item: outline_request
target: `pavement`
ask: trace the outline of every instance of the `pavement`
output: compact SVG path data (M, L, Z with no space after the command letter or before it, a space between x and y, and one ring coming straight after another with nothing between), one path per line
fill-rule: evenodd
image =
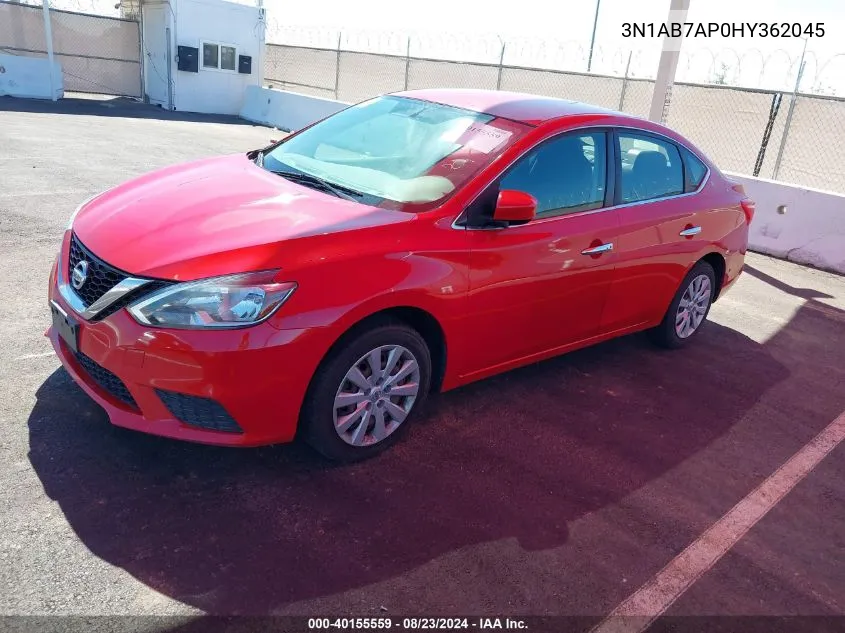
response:
M678 352L657 350L641 335L628 336L431 398L428 412L394 449L373 460L350 466L331 466L300 445L247 449L224 449L179 443L116 428L60 367L42 333L49 326L45 284L67 220L79 201L129 178L166 164L262 146L279 133L230 119L171 113L121 101L38 103L0 97L0 615L131 615L272 614L369 616L432 615L564 615L600 619L653 577L845 411L845 278L751 253L742 279L715 305L696 345ZM664 616L843 616L845 606L845 446L838 444L724 554L676 595Z

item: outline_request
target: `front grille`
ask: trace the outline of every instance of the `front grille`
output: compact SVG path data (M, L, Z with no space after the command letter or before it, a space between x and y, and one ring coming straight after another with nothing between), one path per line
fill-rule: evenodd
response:
M74 233L71 238L67 272L67 281L72 282L73 269L82 260L88 262L88 275L81 289L72 288L74 292L81 298L86 309L116 285L131 275L112 266L96 256L80 242ZM173 283L165 280L150 280L148 283L125 294L115 301L101 310L91 317L91 321L98 321L158 290Z
M74 290L83 301L86 308L96 301L109 290L129 276L128 274L108 264L96 256L79 241L76 235L72 235L71 239L67 273L67 281L71 284L73 277L73 270L79 262L84 260L88 262L88 273L85 281L81 288Z
M127 293L112 303L101 310L91 318L92 321L98 321L141 299L143 297L149 295L162 288L171 284L171 282L160 280L154 280L138 288Z
M101 366L93 360L77 350L74 354L77 361L84 369L95 383L107 392L117 399L133 408L137 409L137 405L125 384L114 374Z
M237 433L242 433L242 430L221 404L212 399L157 389L156 393L173 416L181 422L194 426L210 430Z

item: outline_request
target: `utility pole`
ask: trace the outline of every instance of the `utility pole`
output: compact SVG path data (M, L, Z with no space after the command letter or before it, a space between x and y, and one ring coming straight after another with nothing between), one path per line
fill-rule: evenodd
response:
M662 49L649 114L649 120L660 123L664 120L671 94L679 58L683 37L683 25L686 19L690 4L690 0L670 0L670 9L666 24L671 34L673 23L681 23L680 33L679 37L664 36Z
M49 0L42 0L42 6L45 34L45 40L47 51L49 70L50 99L57 102L56 91L56 81L54 67L54 59L52 33L51 26Z

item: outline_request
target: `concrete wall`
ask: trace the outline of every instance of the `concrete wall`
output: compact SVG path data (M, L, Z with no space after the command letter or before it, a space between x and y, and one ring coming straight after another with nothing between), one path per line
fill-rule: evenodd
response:
M63 67L65 90L141 97L139 26L137 22L107 17L50 9L54 57ZM31 57L45 58L47 49L41 1L34 5L0 3L0 51Z
M756 203L755 215L750 228L749 247L755 251L845 274L845 196L835 193L734 174L728 175L743 184L748 194Z
M257 123L274 127L287 132L295 131L346 108L349 104L329 99L304 94L254 86L250 86L247 90L244 105L240 113L241 118Z
M50 68L48 59L15 55L8 55L0 54L0 96L8 96L46 99L59 98L63 96L62 70L59 62L55 60L53 66L54 90L51 94L50 85Z

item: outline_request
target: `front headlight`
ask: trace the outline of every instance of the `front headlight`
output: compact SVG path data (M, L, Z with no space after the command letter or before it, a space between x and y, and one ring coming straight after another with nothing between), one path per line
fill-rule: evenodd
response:
M193 329L242 327L260 322L272 315L291 295L296 288L296 282L275 282L277 270L257 272L232 275L179 284L165 288L129 307L130 314L141 324L170 328L189 328Z

